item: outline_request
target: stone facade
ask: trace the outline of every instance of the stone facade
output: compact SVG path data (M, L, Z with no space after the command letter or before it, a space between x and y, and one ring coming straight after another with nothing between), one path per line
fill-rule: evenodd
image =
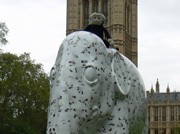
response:
M137 37L138 39L137 30L137 0L67 0L67 23L66 34L69 34L75 31L82 30L88 25L88 21L89 15L93 13L94 12L98 12L102 13L107 17L106 21L104 25L109 32L116 45L118 45L119 51L127 57L137 66L138 62L138 52Z
M149 129L149 134L179 134L179 131L176 131L177 127L179 130L180 126L180 92L170 92L170 89L168 85L167 88L167 92L165 93L160 93L160 86L158 81L157 79L155 92L153 88L153 86L150 91L151 92L147 91L148 110Z
M109 32L115 43L119 47L119 51L127 57L137 66L138 60L138 42L137 44L138 36L138 26L137 19L138 21L137 12L137 0L67 0L67 22L66 33L67 35L75 31L83 30L88 24L88 19L90 14L94 12L98 12L102 13L107 17L106 21L104 25ZM157 80L156 87L156 92L152 87L150 91L147 91L148 110L149 128L149 134L173 134L173 129L180 127L180 92L170 92L169 85L167 88L167 93L160 93L159 83Z

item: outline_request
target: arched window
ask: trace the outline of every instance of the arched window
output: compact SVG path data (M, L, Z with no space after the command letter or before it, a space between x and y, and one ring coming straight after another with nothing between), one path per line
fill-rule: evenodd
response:
M179 108L179 122L180 120L180 106Z
M125 27L126 29L124 30L127 30L127 3L125 3L125 18L124 16L125 20Z
M166 107L163 107L162 110L162 120L163 122L166 121Z
M89 23L89 0L84 0L84 26L87 26Z
M125 27L127 32L131 31L130 30L130 6L128 4L128 7L126 2L125 5Z
M171 107L171 121L174 121L174 107Z
M150 107L148 107L148 120L150 123Z
M128 33L129 31L130 23L129 25L130 19L130 7L128 5L127 12L127 29Z
M158 122L158 107L155 107L154 111L155 115L154 113L155 117L154 121L157 122Z
M155 129L155 134L158 134L158 129Z
M104 23L105 24L109 23L108 22L108 0L103 0L103 14L105 15L106 19Z
M99 5L98 0L94 0L93 5L93 11L95 12L99 12Z

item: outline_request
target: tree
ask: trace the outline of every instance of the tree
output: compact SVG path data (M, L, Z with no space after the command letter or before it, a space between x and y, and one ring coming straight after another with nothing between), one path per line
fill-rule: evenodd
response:
M1 22L0 23L0 45L6 45L7 43L8 42L6 38L5 38L8 33L9 29L7 27L5 23Z
M47 116L47 111L49 96L49 79L47 75L44 71L41 64L35 64L35 61L30 60L30 55L27 53L22 54L19 56L9 53L1 53L0 56L0 133L3 134L8 132L3 132L6 128L9 133L16 134L29 134L31 129L31 134L35 133L45 133L46 128ZM27 133L26 130L30 130Z
M171 130L173 134L180 134L180 128L178 124L176 124Z

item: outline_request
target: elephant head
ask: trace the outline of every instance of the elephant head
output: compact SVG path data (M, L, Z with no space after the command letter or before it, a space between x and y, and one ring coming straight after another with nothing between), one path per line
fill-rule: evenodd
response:
M145 133L144 127L146 116L146 100L144 84L135 66L124 56L114 49L107 49L101 39L97 36L91 33L83 31L75 32L67 36L62 43L59 50L56 61L51 70L50 77L50 96L48 112L47 134L90 134L111 133L115 134L139 132L141 133Z

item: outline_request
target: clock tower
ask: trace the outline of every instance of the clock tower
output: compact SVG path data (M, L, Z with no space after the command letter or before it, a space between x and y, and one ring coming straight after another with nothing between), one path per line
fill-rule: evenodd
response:
M97 12L105 14L106 20L103 26L107 29L115 43L118 47L120 52L128 58L137 66L138 62L138 28L137 19L138 21L137 12L137 0L67 0L67 20L66 35L75 31L82 30L89 24L89 17L93 12Z

